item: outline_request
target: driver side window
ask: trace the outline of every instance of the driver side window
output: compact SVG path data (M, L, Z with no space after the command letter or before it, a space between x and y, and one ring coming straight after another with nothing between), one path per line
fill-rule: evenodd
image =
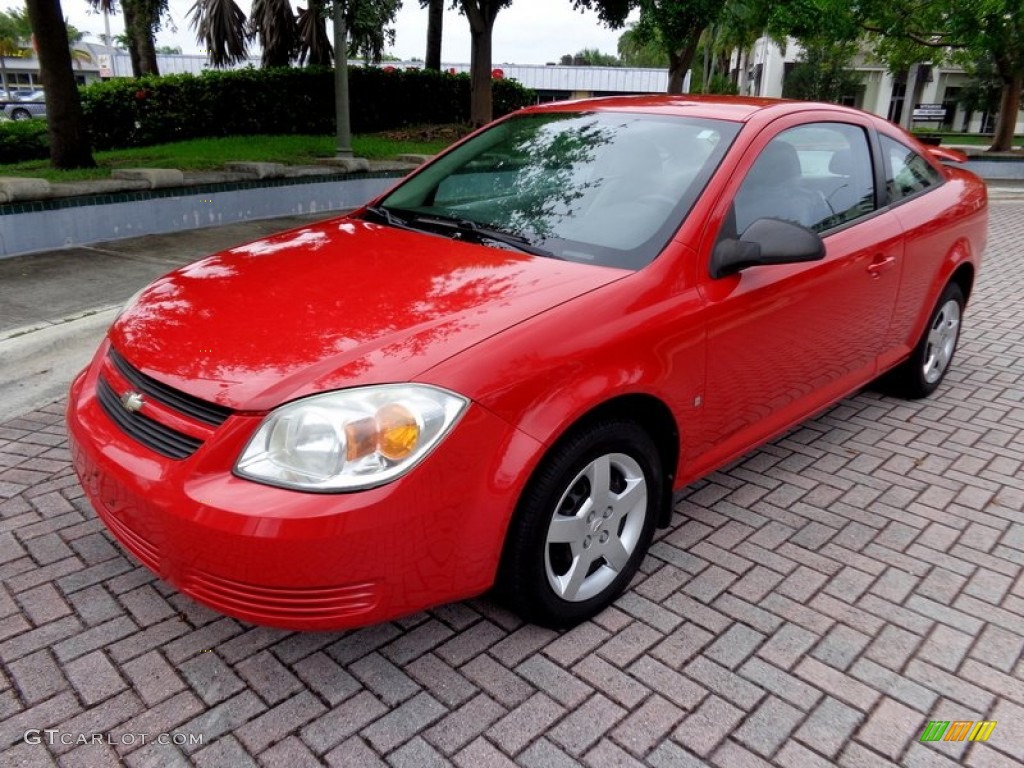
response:
M858 126L841 123L816 123L797 127L781 132L766 145L745 178L734 200L735 236L741 235L757 218L773 218L794 222L821 233L873 212L876 206L871 154L865 132Z

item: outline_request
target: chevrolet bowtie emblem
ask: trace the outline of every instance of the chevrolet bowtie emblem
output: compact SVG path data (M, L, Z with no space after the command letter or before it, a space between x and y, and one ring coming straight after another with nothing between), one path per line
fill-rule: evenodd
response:
M134 391L128 391L121 395L120 401L125 410L133 413L138 411L144 406L145 402L142 394Z

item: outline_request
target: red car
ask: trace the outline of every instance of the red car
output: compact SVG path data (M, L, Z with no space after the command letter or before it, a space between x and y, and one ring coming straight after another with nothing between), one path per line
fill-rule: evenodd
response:
M659 525L669 523L674 492L880 377L891 391L914 398L930 394L948 371L986 238L986 189L976 176L948 165L900 129L871 115L831 105L731 98L631 97L556 104L521 111L478 131L355 213L225 251L161 278L128 303L90 365L72 385L67 415L75 467L90 500L115 537L151 570L203 604L245 620L303 630L371 624L494 588L527 619L553 626L569 625L597 614L626 588Z

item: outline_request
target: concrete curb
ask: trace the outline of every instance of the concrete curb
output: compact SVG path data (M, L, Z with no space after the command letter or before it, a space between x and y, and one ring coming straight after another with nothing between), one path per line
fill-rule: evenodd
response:
M157 169L137 168L135 169L120 169L112 171L112 178L121 180L136 181L144 181L148 183L150 189L154 189L180 186L184 185L184 173L177 169Z
M37 199L50 196L50 185L47 180L39 178L0 177L0 202L16 202Z
M63 396L73 378L90 360L104 334L120 308L116 306L104 308L60 321L47 327L31 326L7 332L0 342L0 358L4 361L3 374L0 378L0 422L34 410Z

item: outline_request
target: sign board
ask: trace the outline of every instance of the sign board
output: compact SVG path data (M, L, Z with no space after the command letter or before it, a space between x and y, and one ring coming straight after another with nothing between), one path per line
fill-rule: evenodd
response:
M945 122L947 113L946 107L942 104L917 104L912 114L912 119L916 121L935 122Z
M98 54L98 64L100 77L105 78L113 77L113 72L111 64L111 56L108 54Z

